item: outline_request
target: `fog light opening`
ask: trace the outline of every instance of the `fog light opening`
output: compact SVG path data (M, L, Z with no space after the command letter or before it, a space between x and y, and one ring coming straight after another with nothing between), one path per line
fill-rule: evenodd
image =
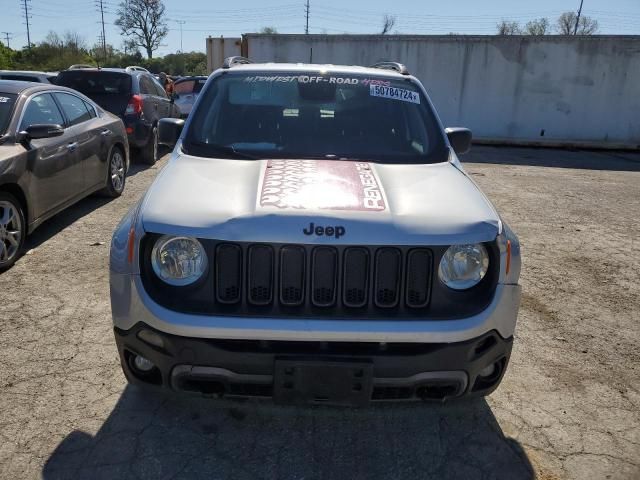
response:
M133 364L135 368L139 371L143 373L148 373L152 371L156 366L151 361L144 357L140 355L135 355L133 358Z
M479 375L482 377L489 377L495 372L496 368L495 364L492 364L480 370Z

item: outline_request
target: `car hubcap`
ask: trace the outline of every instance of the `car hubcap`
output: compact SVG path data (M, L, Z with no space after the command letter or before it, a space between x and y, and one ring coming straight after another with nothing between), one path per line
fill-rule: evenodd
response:
M19 249L22 232L21 218L17 209L13 204L7 201L0 201L0 264L7 263L15 257Z
M125 174L124 161L122 154L117 151L112 155L111 162L111 178L112 186L117 192L121 191L123 187Z

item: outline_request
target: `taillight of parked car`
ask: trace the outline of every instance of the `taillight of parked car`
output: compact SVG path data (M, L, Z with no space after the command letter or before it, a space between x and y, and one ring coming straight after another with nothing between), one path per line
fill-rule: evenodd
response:
M130 100L127 106L125 111L125 115L141 115L143 108L143 98L139 95L133 95Z

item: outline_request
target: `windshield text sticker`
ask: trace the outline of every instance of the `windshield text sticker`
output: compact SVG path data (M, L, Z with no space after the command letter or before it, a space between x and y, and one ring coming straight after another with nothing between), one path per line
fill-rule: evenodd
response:
M0 103L8 103L10 99L7 97L0 97Z
M304 209L324 209L370 211L383 211L386 207L383 191L377 178L369 163L365 162L318 160L268 160L265 170L260 193L260 207Z
M249 83L262 82L288 83L295 82L305 84L322 83L335 84L339 85L344 84L358 85L360 80L357 78L335 77L306 75L276 75L272 76L251 76L245 77L244 81Z
M420 97L418 93L414 91L395 87L392 87L370 84L370 95L372 96L397 100L418 104L420 104Z

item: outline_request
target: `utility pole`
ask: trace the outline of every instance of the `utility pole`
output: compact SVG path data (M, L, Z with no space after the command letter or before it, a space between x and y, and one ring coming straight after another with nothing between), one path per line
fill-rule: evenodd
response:
M306 20L305 34L309 34L309 24L310 4L310 0L307 0L305 8Z
M106 64L107 60L106 41L105 28L104 15L104 11L103 0L99 0L99 6L101 15L102 33L102 41L103 51L104 63Z
M577 30L579 25L579 21L581 16L581 13L583 5L583 0L581 0L579 9L577 14L576 21L574 29L574 35L577 35Z
M30 0L22 0L22 5L21 6L24 12L26 24L27 32L28 49L31 50L30 32L29 17L30 17L29 12L29 6Z
M187 21L181 20L175 20L180 26L180 53L183 53L183 26L186 22Z
M13 36L11 32L0 32L5 36L6 40L6 44L7 48L10 48L10 37L12 37Z

